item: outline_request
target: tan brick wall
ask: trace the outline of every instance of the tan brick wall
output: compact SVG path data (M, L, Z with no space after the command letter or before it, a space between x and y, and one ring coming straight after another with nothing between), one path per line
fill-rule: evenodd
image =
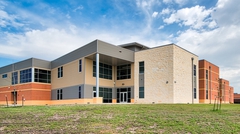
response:
M135 75L134 86L135 84L134 93L135 103L192 103L194 100L194 103L198 103L198 57L175 45L165 45L167 46L158 47L142 51L140 51L135 53ZM144 77L145 99L139 99L139 61L144 61L145 72L144 73ZM192 62L191 58L194 57L194 63L196 66L196 70L197 74L196 79L197 84L196 86L197 94L197 98L193 100L192 95Z
M135 103L153 103L151 102L158 103L173 103L173 72L173 47L174 46L170 45L169 46L159 47L142 51L136 52L135 55L135 75L134 86L135 84L134 93ZM140 61L144 61L144 70L145 68L144 77L144 82L145 98L143 99L139 99L139 62L142 62Z
M174 89L173 94L174 92L174 103L199 103L198 98L199 100L198 85L198 57L195 55L191 53L190 53L183 49L178 47L179 46L173 46L174 48L174 73L173 71L174 77L174 82L173 80ZM196 90L197 92L196 99L193 98L193 91L192 84L193 74L192 62L192 58L194 58L193 63L195 66L196 64Z

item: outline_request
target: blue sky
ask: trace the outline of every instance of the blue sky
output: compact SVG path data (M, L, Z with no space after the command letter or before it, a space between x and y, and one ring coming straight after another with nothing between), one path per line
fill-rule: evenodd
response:
M115 45L123 44L131 42L138 42L147 46L152 47L163 45L170 43L174 43L198 55L200 59L205 59L215 64L220 67L220 76L230 81L230 84L235 88L235 92L240 93L240 37L240 6L239 2L231 0L56 0L0 0L0 67L32 57L48 60L52 60L57 58L96 39L99 39Z

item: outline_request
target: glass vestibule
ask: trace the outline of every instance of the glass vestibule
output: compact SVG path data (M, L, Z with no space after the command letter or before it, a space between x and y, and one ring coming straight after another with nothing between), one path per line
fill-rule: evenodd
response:
M131 88L117 88L117 103L131 103Z

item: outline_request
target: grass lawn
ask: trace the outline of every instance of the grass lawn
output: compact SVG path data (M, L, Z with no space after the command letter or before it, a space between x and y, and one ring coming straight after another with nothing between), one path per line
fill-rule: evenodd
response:
M0 133L215 133L240 133L240 105L234 104L222 105L222 111L212 111L214 105L206 104L137 104L128 104L124 105L120 104L92 105L72 105L50 106L35 106L13 107L5 108L7 107L0 107Z

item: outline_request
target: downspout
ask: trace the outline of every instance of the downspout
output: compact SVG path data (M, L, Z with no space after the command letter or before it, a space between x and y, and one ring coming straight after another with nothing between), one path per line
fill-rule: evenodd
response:
M194 68L193 64L194 58L192 56L191 60L192 58L192 104L194 104Z
M210 81L209 79L210 85L210 103L211 105L212 95L212 88L211 83L212 85L211 80L211 66L209 66L209 74L210 78L209 76Z

